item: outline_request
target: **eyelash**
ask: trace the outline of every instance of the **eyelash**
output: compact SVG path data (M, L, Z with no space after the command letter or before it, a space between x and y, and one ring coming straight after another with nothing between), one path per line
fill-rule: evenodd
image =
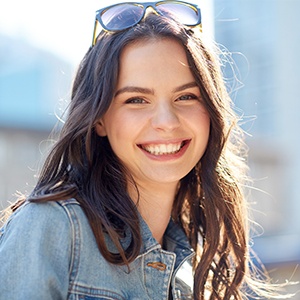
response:
M124 102L127 104L141 104L146 103L148 102L144 99L140 97L133 97L128 99ZM198 100L199 98L199 97L193 94L185 94L187 95L183 95L177 98L176 101L185 101Z
M177 100L182 101L197 100L199 99L199 97L193 94L185 94L187 95L183 95L177 98ZM183 98L185 99L180 99Z
M125 101L126 104L138 104L145 103L147 102L143 99L139 97L132 97L134 98L130 98Z

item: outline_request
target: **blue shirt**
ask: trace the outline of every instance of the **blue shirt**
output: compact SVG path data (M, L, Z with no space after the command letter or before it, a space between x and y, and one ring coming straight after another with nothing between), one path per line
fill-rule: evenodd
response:
M85 214L76 199L66 201L39 203L27 203L15 212L0 230L0 299L18 300L22 299L31 300L64 299L77 300L81 299L90 300L94 299L143 300L192 299L193 275L191 261L195 254L191 247L183 230L171 220L168 225L164 237L164 250L153 237L146 223L141 219L141 229L143 244L139 255L130 265L130 272L127 266L114 265L105 260L98 249L93 233ZM109 249L113 251L114 246L108 237L106 242ZM121 242L126 246L129 242L128 237Z

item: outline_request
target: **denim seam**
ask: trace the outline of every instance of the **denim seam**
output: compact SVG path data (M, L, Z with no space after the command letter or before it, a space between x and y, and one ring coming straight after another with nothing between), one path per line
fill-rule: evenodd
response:
M72 204L74 204L75 203L70 203L70 205L62 205L67 214L68 215L71 227L72 235L72 243L71 256L69 272L70 281L69 282L69 292L71 292L75 283L78 272L80 255L80 225L78 217L76 212Z

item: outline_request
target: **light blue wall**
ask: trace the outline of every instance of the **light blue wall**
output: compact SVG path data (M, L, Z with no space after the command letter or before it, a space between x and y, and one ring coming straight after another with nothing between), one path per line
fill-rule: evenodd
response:
M37 130L50 130L57 120L55 116L57 106L62 99L68 100L71 78L72 69L68 64L45 52L39 51L23 42L15 39L11 39L1 36L0 42L0 127L4 127L25 128Z

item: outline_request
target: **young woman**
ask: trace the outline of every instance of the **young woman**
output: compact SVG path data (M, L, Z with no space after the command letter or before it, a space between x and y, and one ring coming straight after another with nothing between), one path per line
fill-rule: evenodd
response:
M248 222L243 191L245 165L243 158L244 151L241 132L222 78L217 56L204 42L201 32L201 17L199 7L180 1L162 1L155 3L122 3L98 11L94 31L93 44L80 64L74 83L68 116L57 141L45 162L37 184L31 195L11 208L14 212L2 229L0 240L0 299L9 299L242 299L250 296L272 296L259 282L252 279L248 242ZM99 24L103 29L98 36Z

